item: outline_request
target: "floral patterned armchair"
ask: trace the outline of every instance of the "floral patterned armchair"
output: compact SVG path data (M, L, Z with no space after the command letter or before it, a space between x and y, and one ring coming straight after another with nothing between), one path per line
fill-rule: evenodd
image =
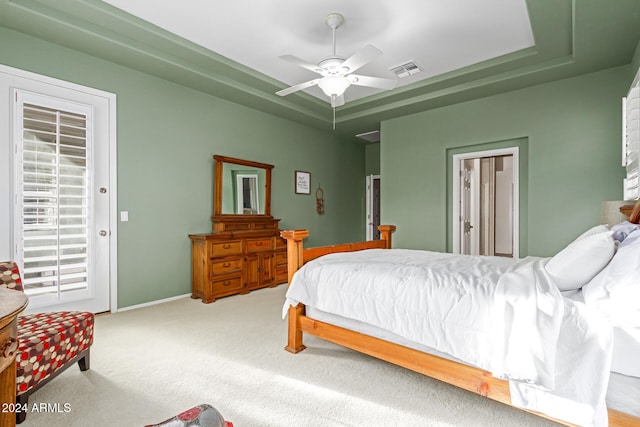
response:
M68 367L77 362L82 372L90 368L90 347L93 341L94 323L94 314L89 312L67 311L35 314L23 315L18 318L18 338L19 346L16 359L17 371L17 402L16 423L21 423L25 419L28 408L28 399L30 395ZM16 290L20 292L24 292L19 271L15 262L0 262L0 287Z

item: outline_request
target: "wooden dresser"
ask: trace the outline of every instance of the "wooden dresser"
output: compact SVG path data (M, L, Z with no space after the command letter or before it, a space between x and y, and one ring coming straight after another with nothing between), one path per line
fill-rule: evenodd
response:
M16 365L15 361L18 348L17 333L17 315L27 307L28 300L25 294L19 291L4 289L0 289L0 405L2 405L2 411L0 411L0 427L15 426L16 420Z
M245 293L256 289L278 285L287 282L287 266L286 243L279 235L278 219L271 217L271 165L216 155L215 157L213 225L211 233L189 235L192 245L192 298L201 298L204 303L209 303L220 297ZM253 176L254 182L245 187L241 180Z
M287 267L286 242L279 236L278 219L263 217L238 216L237 217L214 220L214 227L224 229L213 233L189 235L192 243L192 298L201 298L205 304L212 302L217 298L234 294L241 294L257 289L287 283Z

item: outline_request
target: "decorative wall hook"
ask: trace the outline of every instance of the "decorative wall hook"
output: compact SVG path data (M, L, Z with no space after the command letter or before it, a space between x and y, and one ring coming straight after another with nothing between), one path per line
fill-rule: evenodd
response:
M316 204L317 212L320 216L324 214L324 204L323 191L319 184L317 191L316 189Z

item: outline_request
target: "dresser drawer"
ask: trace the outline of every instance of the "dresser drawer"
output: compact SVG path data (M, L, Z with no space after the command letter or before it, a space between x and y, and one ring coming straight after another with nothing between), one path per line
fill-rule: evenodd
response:
M276 280L279 281L287 281L288 279L288 270L286 265L284 266L276 266L275 272Z
M257 222L254 224L254 228L258 230L259 229L277 229L277 222Z
M214 296L242 290L242 282L240 277L234 277L236 278L231 278L219 280L215 280L211 281L212 292Z
M227 241L225 242L210 242L210 246L209 250L210 256L214 257L223 256L234 255L238 255L242 253L242 241Z
M268 238L264 239L258 239L246 240L247 252L253 252L268 251L272 250L272 239Z
M212 259L210 266L210 276L214 276L219 275L228 274L236 272L241 272L242 268L242 258L235 258L233 259Z
M284 251L277 251L276 254L275 262L278 266L278 264L284 264L286 267L287 263L287 253Z
M15 358L18 348L16 325L15 320L0 330L0 372L4 371L4 369L10 365Z

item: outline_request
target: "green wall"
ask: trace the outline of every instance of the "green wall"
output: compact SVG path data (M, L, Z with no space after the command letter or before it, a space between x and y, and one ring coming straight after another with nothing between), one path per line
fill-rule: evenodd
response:
M364 240L364 146L340 139L330 131L322 131L276 117L105 61L0 27L0 63L14 67L111 92L117 94L117 211L129 211L129 222L118 222L118 308L190 293L190 233L210 232L213 200L213 155L217 154L273 164L272 215L281 219L280 228L306 228L311 231L305 246L312 246ZM312 195L294 195L294 170L311 172ZM324 191L325 215L316 215L315 191L320 183Z
M376 175L380 174L380 143L373 143L365 145L365 169L366 175Z
M631 62L632 73L635 77L635 75L640 69L640 40L637 45Z
M631 83L630 65L612 69L471 101L382 122L381 131L382 223L398 225L393 246L443 251L450 247L451 233L449 214L447 150L490 144L513 139L525 139L527 143L526 188L526 202L521 211L521 220L526 240L521 247L521 255L551 256L585 229L599 222L601 201L621 199L624 171L620 164L621 151L621 100Z

